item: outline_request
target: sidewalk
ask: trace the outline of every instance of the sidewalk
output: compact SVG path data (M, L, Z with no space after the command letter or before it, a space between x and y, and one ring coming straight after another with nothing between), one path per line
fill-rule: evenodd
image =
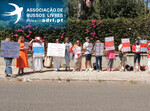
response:
M17 73L18 69L13 67L13 72L16 77L12 78L6 78L5 75L4 71L4 67L0 67L0 80L8 80L12 81L14 80L23 81L27 82L26 81L40 80L44 80L61 81L69 81L67 82L74 81L99 81L97 82L104 81L108 81L125 82L139 82L150 83L150 74L146 74L148 73L146 71L142 72L136 72L136 73L132 71L133 72L122 72L118 71L110 72L105 71L103 72L99 72L95 71L91 72L87 72L83 71L84 72L70 72L64 71L56 72L52 70L54 69L44 68L42 73L39 72L33 73L31 69L30 68L26 68L25 71L26 72L25 74L21 76L17 76Z

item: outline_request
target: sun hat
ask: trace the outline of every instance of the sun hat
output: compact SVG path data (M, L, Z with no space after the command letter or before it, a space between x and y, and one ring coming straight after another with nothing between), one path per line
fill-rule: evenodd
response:
M40 40L40 37L35 38L38 40Z
M86 39L89 39L89 37L86 37Z

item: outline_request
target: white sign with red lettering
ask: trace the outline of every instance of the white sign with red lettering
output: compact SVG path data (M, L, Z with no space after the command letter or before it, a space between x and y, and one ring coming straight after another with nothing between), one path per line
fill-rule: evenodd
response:
M130 43L130 39L128 38L124 38L126 39L121 39L123 48L122 51L125 52L130 52L131 50Z
M148 43L147 45L148 41L146 40L140 40L141 52L147 52L148 50L147 51L147 47Z
M105 40L105 44L106 50L115 50L114 43L114 37L106 37Z

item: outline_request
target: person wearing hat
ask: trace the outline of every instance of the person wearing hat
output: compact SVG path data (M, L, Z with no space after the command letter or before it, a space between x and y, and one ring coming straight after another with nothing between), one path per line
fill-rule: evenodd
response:
M88 71L88 67L89 65L89 70L92 71L93 71L91 63L92 53L93 45L94 44L90 43L90 41L89 37L86 37L86 41L83 45L83 48L85 56L85 61L86 59L85 64L85 69L86 67L85 71Z
M11 58L5 57L4 59L6 64L5 71L6 77L11 77L12 73L12 66L11 68L13 58ZM6 38L5 41L10 42L10 38Z
M24 74L24 68L27 67L28 67L28 60L27 53L27 49L23 48L25 47L25 40L23 36L20 36L18 40L18 43L20 43L20 47L19 58L16 59L16 67L20 68L19 69L18 72L18 74Z
M34 72L36 71L40 71L41 72L43 68L43 57L33 57L32 64L32 68ZM36 37L36 38L31 40L29 44L38 43L42 43L41 38L40 37Z
M148 57L147 55L148 61L148 74L150 74L150 44L149 42L147 47L148 51Z
M135 42L133 46L132 47L132 51L134 54L134 67L133 65L134 69L134 72L136 72L136 62L138 59L138 71L141 72L140 67L141 53L140 55L141 51L141 47L138 40L135 40Z

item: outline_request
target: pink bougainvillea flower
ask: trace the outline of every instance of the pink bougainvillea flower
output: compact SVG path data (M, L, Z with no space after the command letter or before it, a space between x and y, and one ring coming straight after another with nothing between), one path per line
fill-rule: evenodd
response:
M47 38L45 35L44 38Z
M31 34L33 32L29 30L29 34Z
M62 34L62 37L65 33L64 31Z
M102 20L100 20L98 24L101 24L102 22Z
M97 25L93 25L93 28L97 27L95 26Z
M86 29L86 32L89 33L89 31L90 30Z
M28 38L30 35L25 36Z
M37 25L36 28L37 29L38 29Z
M23 30L18 29L18 32L23 32Z
M91 35L93 35L93 32L91 32Z
M93 40L93 38L90 38L90 40Z
M98 39L98 37L94 37L97 39Z
M55 27L55 31L57 28L58 27Z
M13 37L14 37L14 35L10 36Z
M94 37L96 35L95 31L92 36Z
M63 39L63 36L61 36L61 39Z
M36 30L34 28L31 30Z
M64 29L62 26L61 29Z
M95 24L96 22L96 20L92 20L92 24Z
M17 37L20 35L16 34L13 36Z
M25 26L21 27L24 29L25 29Z
M37 37L38 36L35 36L35 40Z

